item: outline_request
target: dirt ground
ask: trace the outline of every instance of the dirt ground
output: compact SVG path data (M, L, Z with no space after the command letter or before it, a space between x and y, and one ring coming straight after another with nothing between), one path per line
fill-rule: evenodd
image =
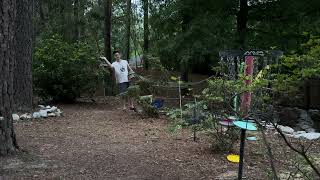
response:
M114 102L107 101L103 103L79 103L71 105L58 105L64 113L64 117L50 118L44 120L20 121L15 124L18 142L24 152L8 157L0 157L0 180L5 179L115 179L123 180L146 179L195 179L234 179L237 174L238 165L226 161L226 154L215 154L210 151L208 139L200 137L199 142L193 142L192 133L187 129L175 135L168 133L168 121L164 117L159 119L142 119L133 112L118 110ZM265 157L265 151L259 151L264 148L260 142L248 142L247 145L244 175L247 179L268 179L268 162Z

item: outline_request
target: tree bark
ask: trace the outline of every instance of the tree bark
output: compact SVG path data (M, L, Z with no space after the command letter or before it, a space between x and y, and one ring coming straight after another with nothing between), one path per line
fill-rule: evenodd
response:
M109 60L111 61L112 57L111 52L111 30L112 12L112 0L105 0L105 31L104 35L105 53L105 57Z
M129 62L130 56L130 42L131 26L131 0L127 0L127 15L126 30L126 47L125 56L126 60L128 60Z
M105 25L104 40L104 46L105 44L104 53L106 58L110 61L112 60L111 45L111 30L112 12L112 0L105 0L104 3L105 20L104 25ZM115 82L115 76L112 69L110 67L109 71L110 73L110 77L109 77L105 80L110 83L112 92L109 94L107 95L113 95L115 90L114 88ZM105 87L105 84L104 85Z
M143 0L143 4L144 18L144 40L143 51L144 57L143 55L144 65L145 69L148 70L149 66L148 59L147 55L149 51L149 4L148 0Z
M78 0L74 0L73 10L74 12L74 30L75 30L74 34L75 40L80 40L80 21L79 23L80 19L79 15L80 11L79 13L80 9L80 1Z
M14 107L14 90L13 84L15 60L15 41L16 5L16 1L10 0L0 0L0 50L0 155L7 155L16 152L18 146L16 140L15 133L13 125L12 114Z
M18 0L17 3L16 33L16 62L14 72L14 97L17 111L31 111L32 107L32 99L33 95L32 88L32 63L33 41L33 23L32 19L33 11L33 0Z
M191 13L188 8L184 8L182 11L182 28L181 26L182 32L186 32L188 28L189 24L192 19L192 16L191 18L190 13ZM187 82L189 81L189 75L188 77L189 71L189 66L188 62L181 60L180 64L181 78L182 81ZM185 90L182 91L185 92Z
M248 0L240 0L240 9L237 15L237 25L238 41L240 48L245 48L246 37L247 31L248 13L249 13L248 2Z
M84 17L85 1L83 0L74 0L73 11L74 15L74 37L76 41L82 40L81 39L83 35L85 30L84 21Z
M63 29L61 29L61 34L63 34L64 39L68 41L69 42L74 42L75 38L73 37L75 37L73 27L74 29L74 23L72 20L73 12L72 1L68 0L64 0L66 1L61 1L61 10L62 16L63 18L61 19L63 24Z

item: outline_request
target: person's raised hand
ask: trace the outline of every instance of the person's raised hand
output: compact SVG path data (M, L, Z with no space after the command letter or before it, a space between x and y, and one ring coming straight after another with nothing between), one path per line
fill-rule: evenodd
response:
M103 56L102 56L99 58L105 61L107 61L107 58Z

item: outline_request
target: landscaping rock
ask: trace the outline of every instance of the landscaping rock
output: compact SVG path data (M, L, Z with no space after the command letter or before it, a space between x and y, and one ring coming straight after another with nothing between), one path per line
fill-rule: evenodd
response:
M32 119L32 116L31 115L26 113L27 114L22 114L20 117L21 120L27 120Z
M34 112L33 114L33 118L37 119L40 118L41 118L41 114L38 112Z
M15 114L12 114L12 117L14 121L18 121L20 119L19 115Z
M279 125L277 126L283 133L288 134L290 134L294 133L294 129L291 128L291 127Z
M63 112L59 109L57 109L57 111L55 113L57 117L60 117L61 116Z
M48 117L48 115L47 110L40 110L39 112L41 117L45 117L44 118Z
M302 109L296 108L298 107L293 108L285 107L287 108L282 108L279 114L279 124L283 125L284 126L288 126L293 128L296 130L301 130L309 132L313 132L320 131L320 111L318 110L311 110L307 111Z
M279 116L279 124L284 125L282 126L287 126L294 127L298 124L298 120L300 116L300 114L297 108L284 108L280 111Z
M58 116L54 113L48 113L48 117L55 117Z
M55 112L58 108L54 106L53 106L49 109L47 109L47 112L51 112L49 113Z
M313 140L318 139L320 138L320 133L310 132L312 133L305 133L294 135L294 138L304 138L309 140Z
M313 127L313 122L310 116L306 110L298 109L296 109L299 113L300 114L298 120L298 124L295 126L299 129L304 130L308 132L313 131L312 129Z
M309 110L309 114L314 124L314 126L313 126L316 130L320 132L320 111L318 110Z

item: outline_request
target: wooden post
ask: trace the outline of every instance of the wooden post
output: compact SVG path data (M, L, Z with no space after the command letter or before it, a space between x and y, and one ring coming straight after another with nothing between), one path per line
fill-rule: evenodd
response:
M252 56L246 56L245 59L245 65L244 74L246 79L245 82L245 86L250 86L252 82L253 69L254 65L254 57ZM245 142L246 133L246 129L241 129L241 134L240 153L240 159L238 175L238 180L240 180L242 179L243 171L243 165ZM251 102L251 96L252 96L251 92L247 91L249 92L245 92L241 99L242 99L240 108L243 117L249 116L248 115L248 114Z

